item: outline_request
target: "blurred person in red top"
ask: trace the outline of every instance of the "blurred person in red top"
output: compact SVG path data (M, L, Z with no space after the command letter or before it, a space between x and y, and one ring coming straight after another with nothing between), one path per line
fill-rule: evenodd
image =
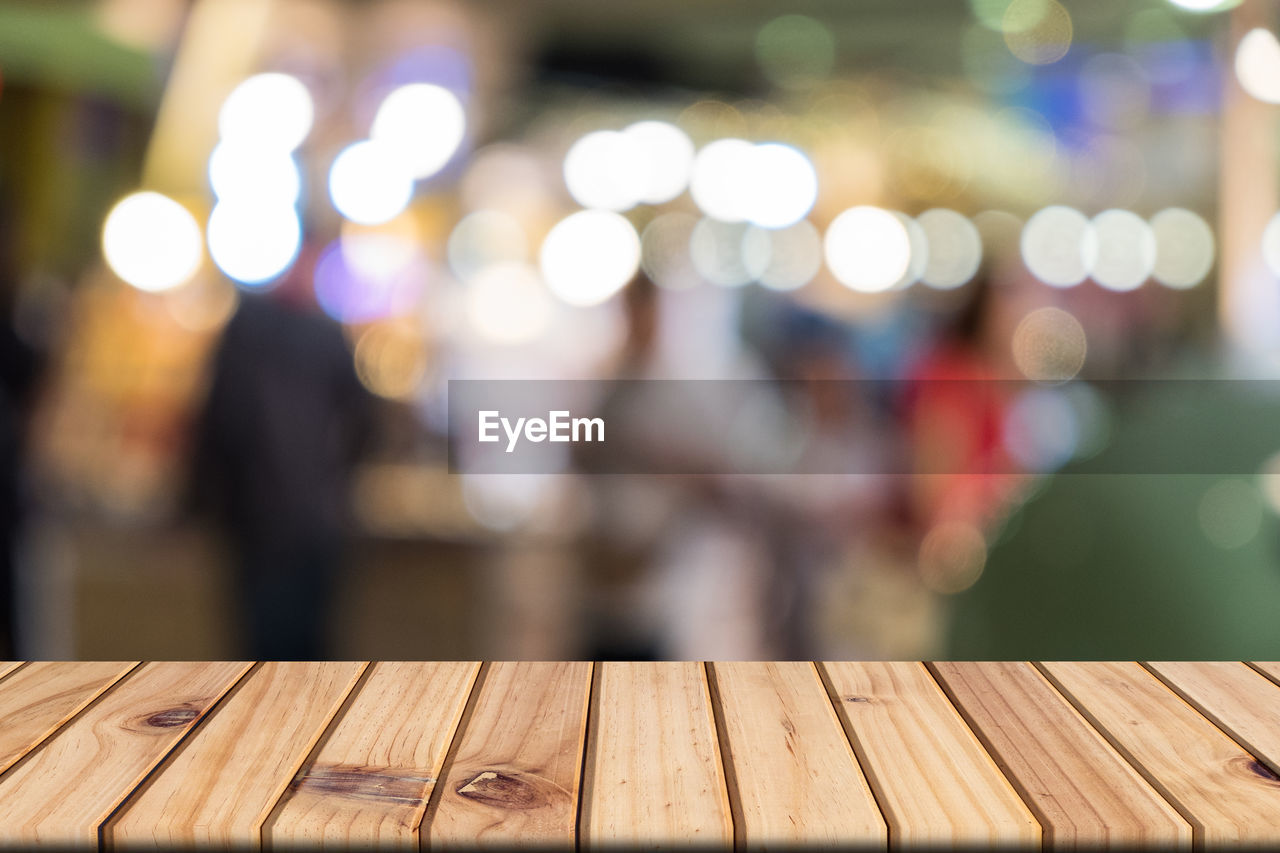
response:
M961 522L984 532L997 523L1007 508L1011 493L1018 481L1015 464L1006 451L1003 436L1010 386L1005 352L1007 338L1000 336L996 298L998 294L989 275L981 274L966 287L966 299L942 329L934 345L909 369L905 415L912 474L910 499L917 524L926 531L943 522Z

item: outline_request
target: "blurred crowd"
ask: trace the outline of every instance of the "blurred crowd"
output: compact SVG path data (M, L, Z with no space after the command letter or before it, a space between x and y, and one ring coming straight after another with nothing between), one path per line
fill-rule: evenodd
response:
M1280 362L1280 201L1274 120L1280 50L1266 4L1181 0L1001 0L816 3L799 15L775 4L257 0L9 0L0 14L0 657L581 658L1275 657L1280 645L1270 614L1280 602L1279 404L1263 384ZM609 423L608 461L586 446L566 450L553 472L492 475L449 469L448 382L455 379L751 380L731 407L711 392L671 407L644 383L606 382L582 405ZM619 457L647 467L685 474L615 474ZM1214 462L1228 431L1238 455Z

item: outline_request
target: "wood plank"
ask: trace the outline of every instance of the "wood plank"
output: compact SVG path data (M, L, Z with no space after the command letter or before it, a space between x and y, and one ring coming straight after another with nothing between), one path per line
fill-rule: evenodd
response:
M1266 676L1271 680L1280 684L1280 662L1251 662L1250 666Z
M216 711L199 731L136 793L103 831L117 849L192 847L253 848L260 846L262 824L359 679L366 665L358 662L270 662L261 664Z
M1275 772L1280 774L1280 687L1244 663L1236 662L1151 662L1146 666L1184 699Z
M1040 844L1040 826L922 663L870 663L823 663L849 736L889 824L891 844L896 847L1014 846L1027 847Z
M710 667L713 701L718 705L722 721L724 759L731 799L736 799L739 821L737 843L751 850L790 849L803 842L806 847L886 848L887 827L814 665L807 662L716 663Z
M1137 663L1046 663L1039 665L1049 678L1109 740L1193 825L1197 845L1221 848L1250 844L1272 846L1280 835L1280 780L1214 725Z
M0 661L0 679L2 679L10 673L23 665L23 661Z
M573 849L592 666L584 662L532 662L528 663L493 663L485 672L470 715L458 737L458 745L432 813L426 819L422 831L424 847L449 849L495 847L499 849L526 847Z
M617 663L600 663L584 785L582 839L584 846L644 848L732 845L733 824L705 672L702 664L686 662L654 663Z
M324 844L347 849L416 849L419 843L418 830L480 665L466 662L416 663L383 662L372 665L368 678L309 763L297 775L264 828L263 836L270 846L316 846Z
M941 661L930 666L961 713L1045 829L1045 845L1056 849L1191 849L1192 827L1125 761L1029 662L958 663Z
M248 670L249 663L174 663L148 663L126 676L93 705L61 729L56 736L0 780L0 845L97 845L100 824Z
M40 662L30 664L0 684L0 773L2 773L136 666L136 662Z

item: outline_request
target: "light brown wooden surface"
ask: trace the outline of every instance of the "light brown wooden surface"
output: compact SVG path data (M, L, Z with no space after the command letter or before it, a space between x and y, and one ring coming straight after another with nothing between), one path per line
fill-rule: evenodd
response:
M1046 663L1041 666L1050 679L1144 776L1193 824L1199 842L1214 848L1231 848L1242 844L1274 846L1280 835L1280 781L1213 724L1137 663Z
M12 671L22 666L23 662L17 661L0 661L0 679L2 679Z
M748 850L791 849L800 842L817 847L886 846L887 827L812 662L782 662L778 663L718 663L710 666L714 693L720 707L725 767L729 770L730 797L737 800L737 840Z
M211 716L199 732L126 805L104 832L117 849L172 848L198 845L213 848L252 847L260 844L263 822L360 677L365 663L268 662L259 665Z
M387 662L373 664L367 679L313 758L297 775L264 829L264 839L273 847L314 847L320 845L414 849L419 845L418 829L479 668L477 663L417 663Z
M620 844L635 849L681 846L727 846L733 843L733 826L704 667L698 663L600 663L593 708L590 753L585 772L581 827L583 844L597 849Z
M573 849L592 663L547 663L493 663L484 674L473 710L459 735L459 743L423 842L432 848L491 846L501 849L530 846Z
M29 665L14 673L4 692L0 694L0 765L0 774L136 666L136 662L80 662L60 663L38 662Z
M38 751L0 777L0 845L97 845L101 823L251 666L247 663L148 663L123 678L98 701L67 724Z
M851 740L889 823L891 840L896 847L1032 845L1040 843L1040 826L923 665L919 663L825 663L824 668Z
M452 849L531 847L563 851L649 848L1038 849L1186 849L1189 837L1196 849L1280 848L1280 775L1272 769L1280 751L1280 666L1236 663L499 663L353 663L26 663L0 677L0 774L0 847L121 848Z
M954 663L940 662L930 666L984 746L1044 826L1046 844L1056 849L1127 849L1137 846L1190 849L1192 827L1129 765L1029 662Z
M1280 687L1244 663L1236 662L1151 662L1146 666L1183 698L1256 757L1267 764L1273 772L1280 773Z

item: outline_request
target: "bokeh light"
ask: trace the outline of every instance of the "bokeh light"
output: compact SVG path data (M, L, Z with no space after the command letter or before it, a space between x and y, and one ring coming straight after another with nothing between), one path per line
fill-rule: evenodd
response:
M1181 9L1197 13L1204 13L1220 11L1237 5L1241 0L1168 0L1171 4Z
M1024 62L1034 65L1047 65L1062 59L1068 53L1073 37L1073 24L1070 14L1064 6L1056 0L1013 0L1005 10L1002 20L1005 41L1011 53Z
M377 278L394 276L413 264L423 262L423 254L416 219L407 211L385 223L370 226L350 221L343 221L340 234L340 243L347 265L359 275Z
M1215 257L1215 240L1212 229L1204 219L1191 211L1179 208L1168 208L1158 213L1149 221L1156 245L1156 258L1152 274L1157 281L1171 288L1184 289L1193 287L1205 279L1213 265Z
M1099 213L1091 222L1097 243L1097 251L1091 270L1092 277L1102 287L1116 291L1128 291L1137 288L1151 276L1155 266L1157 246L1155 236L1150 226L1140 217L1129 211L1114 209Z
M1039 211L1028 220L1022 231L1021 240L1021 254L1028 269L1040 280L1055 287L1069 287L1079 284L1087 277L1097 255L1097 237L1089 220L1077 210L1064 206L1050 206Z
M359 323L412 313L417 304L429 273L420 259L396 270L384 270L377 274L371 274L352 263L343 250L343 242L340 238L327 246L320 256L314 272L314 289L318 303L328 315L341 322Z
M822 239L816 227L806 220L784 229L764 229L757 226L750 226L743 238L743 261L749 275L767 288L778 291L794 290L810 282L820 270L822 261Z
M635 123L624 129L623 136L631 140L644 158L645 164L639 170L644 179L642 189L637 201L649 204L662 204L679 196L688 186L695 150L692 142L684 131L672 124L662 121L648 120Z
M641 265L644 272L657 286L672 290L684 290L699 284L699 274L694 266L690 253L691 237L700 218L688 213L676 211L657 215L644 229L641 235L642 254Z
M640 256L640 239L633 226L622 216L608 211L588 210L574 213L557 223L547 235L541 247L540 262L543 276L552 293L570 305L587 306L604 302L625 286L635 275L639 268Z
M402 160L379 143L367 139L348 146L335 159L329 174L329 193L335 208L345 217L361 224L378 224L394 218L408 206L414 190L414 177L405 167Z
M202 237L200 228L192 214L179 203L161 194L153 192L139 192L126 197L116 204L107 215L102 232L102 247L106 261L115 274L127 283L142 291L157 292L174 288L188 280L198 269L202 256Z
M219 202L211 212L207 228L209 254L216 266L231 279L248 286L261 286L274 280L290 268L297 256L302 243L302 228L296 211L289 205L262 205L249 202Z
M756 225L766 228L784 228L802 220L814 206L818 193L817 174L808 157L797 149L783 144L769 143L755 146L749 156L749 171L742 178L750 181L750 202L744 218Z
M744 261L744 238L748 227L742 223L730 223L704 217L695 226L690 237L689 251L694 267L701 276L711 283L725 287L737 287L747 283L753 278Z
M496 264L522 262L529 259L528 240L524 228L519 220L505 212L492 210L479 210L465 216L454 227L447 242L447 256L450 269L459 280L467 281L485 268Z
M394 152L414 178L425 179L435 175L448 163L460 146L466 134L466 111L457 96L446 88L428 83L412 83L397 88L388 94L379 107L370 130L370 138L384 145L386 151Z
M725 222L741 222L747 218L752 208L749 178L755 146L743 139L727 138L714 141L699 150L693 163L690 185L690 193L696 205L707 216Z
M613 211L624 211L636 205L646 190L649 179L648 164L639 143L634 139L618 131L605 130L588 133L575 142L566 154L563 166L565 185L573 199L585 208Z
M408 321L371 324L362 331L356 341L354 359L358 378L369 391L387 399L404 400L412 398L420 386L427 372L427 362L425 344L421 332Z
M292 151L302 143L310 132L314 118L314 108L311 96L305 85L290 75L272 72L254 75L241 82L226 98L219 114L218 125L221 138L225 141L284 151Z
M1012 352L1016 367L1027 379L1046 382L1064 382L1076 376L1084 365L1087 353L1087 339L1082 325L1072 314L1059 308L1050 306L1033 310L1020 320L1013 335Z
M831 73L835 59L835 41L830 29L823 23L806 15L789 14L772 19L760 29L756 38L755 55L762 72L775 85L785 88L802 88L821 80Z
M918 281L923 273L928 263L929 247L927 236L916 220L900 212L894 211L893 215L899 219L907 233L908 237L910 254L907 266L901 277L893 284L894 289L901 289L909 287Z
M1237 477L1217 481L1205 491L1200 500L1197 513L1201 529L1207 539L1217 547L1228 550L1245 546L1257 536L1261 528L1264 508L1262 495L1253 484Z
M1235 72L1240 85L1249 95L1268 103L1280 103L1280 42L1272 32L1263 28L1255 28L1242 37L1235 54Z
M911 242L907 230L894 213L873 206L857 206L841 213L829 226L824 238L824 253L828 267L841 283L853 290L868 293L882 292L892 288L905 276L911 261Z
M301 177L297 162L289 152L247 144L223 141L216 146L209 159L208 176L211 189L219 201L250 201L271 205L292 205L298 201L301 190Z
M553 315L554 304L536 269L524 263L501 263L484 269L468 283L464 300L465 314L470 325L481 338L490 343L508 345L520 344L539 338L548 328Z
M935 208L922 213L915 219L927 239L928 258L920 277L921 282L931 287L944 290L962 286L973 278L981 265L983 254L982 240L977 227L965 216L955 211L943 208Z

